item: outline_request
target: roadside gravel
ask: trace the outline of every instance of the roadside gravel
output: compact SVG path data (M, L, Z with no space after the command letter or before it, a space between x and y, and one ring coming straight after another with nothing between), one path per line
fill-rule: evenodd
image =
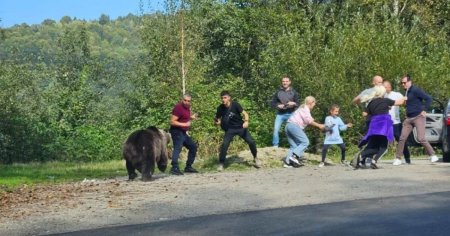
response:
M86 180L82 182L22 189L18 194L29 194L26 202L14 202L13 196L0 206L0 235L41 235L118 225L137 224L188 217L303 205L316 204L368 198L397 196L446 191L450 191L450 164L440 162L433 165L426 160L414 160L412 165L392 166L390 159L380 163L380 170L357 170L337 164L320 168L316 165L309 164L300 168L265 168L242 172L225 171L219 173L187 174L183 176L157 175L154 181L150 182L135 181L130 183L125 176L107 180ZM286 150L259 149L259 153L271 153L272 155L260 156L263 162L269 158L280 158ZM248 159L247 153L241 155Z

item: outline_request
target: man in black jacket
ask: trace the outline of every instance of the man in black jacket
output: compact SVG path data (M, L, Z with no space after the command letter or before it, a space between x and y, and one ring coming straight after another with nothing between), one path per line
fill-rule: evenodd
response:
M299 96L297 92L291 87L291 80L287 77L283 77L281 86L273 96L271 103L273 108L277 109L277 112L274 124L273 138L272 143L273 147L278 147L279 143L279 132L282 124L287 121L290 116L296 109L299 105Z

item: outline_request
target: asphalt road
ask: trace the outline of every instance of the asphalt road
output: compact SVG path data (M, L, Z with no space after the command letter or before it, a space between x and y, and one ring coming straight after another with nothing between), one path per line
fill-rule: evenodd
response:
M156 222L144 224L119 226L58 234L54 235L86 236L147 235L384 235L450 235L450 192L439 192L433 193L395 197L367 199L283 208L218 215L211 215Z

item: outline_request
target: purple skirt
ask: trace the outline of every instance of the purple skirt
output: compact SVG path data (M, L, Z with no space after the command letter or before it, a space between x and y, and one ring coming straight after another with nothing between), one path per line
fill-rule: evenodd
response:
M361 141L359 146L366 144L370 136L377 135L386 136L389 142L391 142L394 140L393 129L393 123L389 114L382 114L380 115L375 115L371 117L369 128L366 134Z

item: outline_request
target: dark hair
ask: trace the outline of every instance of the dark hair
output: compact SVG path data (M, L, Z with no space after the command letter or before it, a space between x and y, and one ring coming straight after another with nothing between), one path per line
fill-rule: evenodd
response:
M406 76L407 81L411 81L412 79L412 77L408 74L405 75L401 78L405 78Z
M231 98L231 94L227 91L225 90L221 92L220 94L221 98L223 96L230 96Z
M337 108L341 108L338 106L340 105L334 104L330 106L329 111L330 112Z

